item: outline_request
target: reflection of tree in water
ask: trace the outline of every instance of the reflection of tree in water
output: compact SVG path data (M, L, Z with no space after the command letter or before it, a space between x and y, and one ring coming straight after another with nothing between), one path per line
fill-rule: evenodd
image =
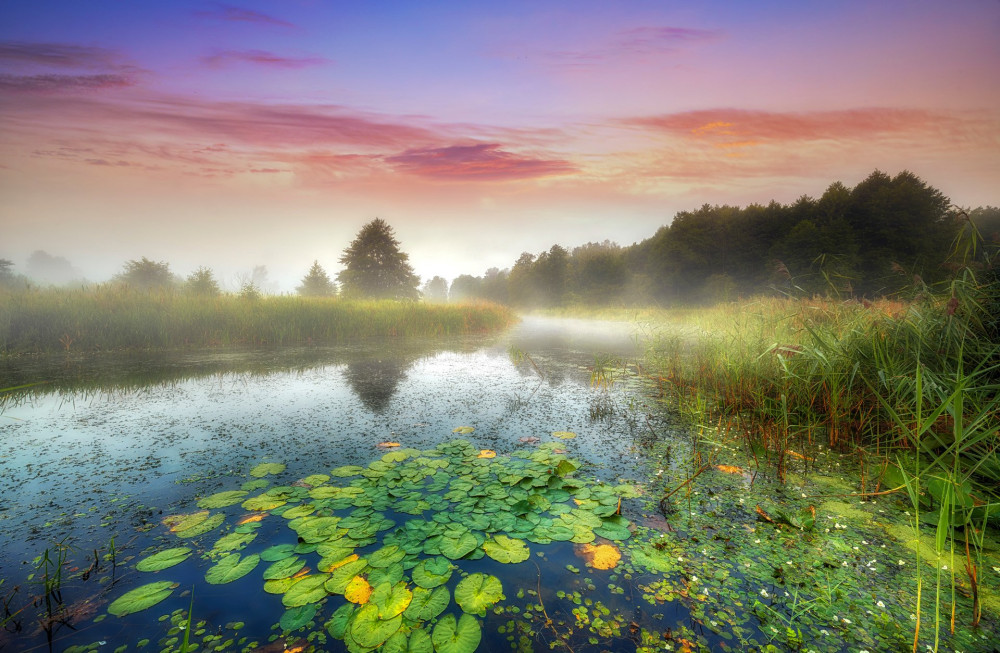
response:
M396 391L397 386L406 376L407 371L413 364L413 359L398 358L357 360L349 363L344 371L344 376L350 386L366 408L375 413L381 413L386 409Z

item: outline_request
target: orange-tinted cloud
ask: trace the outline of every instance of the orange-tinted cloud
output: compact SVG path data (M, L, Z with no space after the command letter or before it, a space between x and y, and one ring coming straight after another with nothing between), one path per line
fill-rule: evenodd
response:
M518 155L501 149L501 145L493 143L478 143L480 144L410 149L398 155L386 157L385 161L395 166L397 170L421 176L444 180L475 180L492 181L536 178L570 174L577 171L576 167L566 160L537 158Z
M195 15L200 17L235 22L245 22L285 27L294 27L294 25L286 21L257 11L220 3L215 3L214 9L195 12Z
M226 50L217 52L202 58L202 63L214 67L218 67L233 63L247 63L257 65L289 69L296 69L325 64L330 60L320 57L289 57L262 50L246 50L240 51Z
M776 112L730 109L701 110L632 119L627 124L673 135L711 138L720 136L728 140L734 139L779 142L833 139L859 139L939 129L954 122L954 118L921 110L878 108L848 110L804 112Z

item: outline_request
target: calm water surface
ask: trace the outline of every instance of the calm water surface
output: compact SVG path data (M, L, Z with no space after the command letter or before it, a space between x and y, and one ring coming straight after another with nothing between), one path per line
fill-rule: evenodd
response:
M610 390L595 389L590 383L595 357L606 355L635 360L635 340L628 324L529 318L502 336L404 342L379 342L329 348L89 357L64 356L0 362L1 387L46 380L26 393L6 395L0 419L0 541L1 594L18 587L15 598L38 593L37 583L27 581L32 558L58 541L72 546L81 567L92 549L107 551L112 537L119 557L136 556L150 544L164 515L193 510L194 497L240 487L249 469L263 460L288 464L282 479L292 480L348 464L366 465L384 454L377 444L389 441L424 450L455 437L455 427L475 427L466 437L478 448L495 450L501 455L526 446L522 438L546 438L552 431L573 431L579 436L566 446L588 474L610 480L639 477L635 440L646 426L629 414L627 392L618 384ZM88 618L42 630L26 622L20 632L0 634L0 649L31 650L62 650L68 645L104 641L109 651L126 642L123 626L113 617L95 624ZM199 604L216 596L220 612L196 616L253 622L257 610L264 642L274 621L270 595L226 611L228 585L199 589ZM108 600L141 582L127 564ZM148 620L188 603L179 595L146 612ZM335 651L342 643L330 640L327 647ZM512 351L529 355L518 362Z

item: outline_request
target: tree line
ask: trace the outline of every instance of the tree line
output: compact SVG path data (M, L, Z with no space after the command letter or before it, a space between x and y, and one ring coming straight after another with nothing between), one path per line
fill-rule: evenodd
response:
M907 287L944 281L952 271L957 243L977 244L980 263L985 266L1000 246L1000 209L991 206L968 210L955 209L944 195L907 170L892 176L877 170L852 189L836 181L817 199L805 196L786 206L775 201L743 207L704 204L700 209L680 212L650 238L626 247L607 240L568 249L557 243L537 255L525 252L507 269L490 268L482 276L462 275L450 282L436 275L418 289L419 281L391 226L379 217L364 225L339 259L343 267L333 280L315 260L295 291L302 296L442 301L484 300L524 308L555 307L569 305L634 305L719 302L757 294L820 295L867 298L894 294ZM200 267L183 280L172 274L167 263L143 259L127 261L114 281L140 289L179 288L197 295L216 296L222 291L210 268ZM260 265L239 281L239 295L254 299L268 289L267 269ZM70 275L69 261L36 251L28 265ZM12 262L0 258L0 284L10 285L27 280L12 273Z
M679 212L670 224L659 229L652 237L627 247L611 242L591 243L569 250L557 244L538 254L522 253L509 269L488 269L483 276L462 275L454 280L449 291L452 299L480 298L526 308L578 304L597 305L698 303L724 301L757 294L820 295L867 298L896 294L905 288L942 281L952 272L956 243L978 243L981 265L1000 247L1000 208L956 209L944 195L907 170L892 177L877 170L852 189L839 182L831 184L818 200L804 195L792 204L754 204L744 207L705 204L697 210Z

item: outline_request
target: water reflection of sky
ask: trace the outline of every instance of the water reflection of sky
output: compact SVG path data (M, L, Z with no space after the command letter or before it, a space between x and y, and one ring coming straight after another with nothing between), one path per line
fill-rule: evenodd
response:
M615 324L604 330L582 322L529 318L504 337L415 344L390 343L317 350L313 360L308 351L294 350L286 358L276 351L160 356L138 365L135 358L100 358L93 361L56 361L50 369L32 360L35 371L5 367L8 377L65 374L73 379L108 378L106 385L69 382L54 389L9 398L0 417L0 460L4 489L0 504L0 535L9 543L0 556L4 569L11 569L41 544L119 519L142 520L141 506L166 511L194 496L230 486L254 464L264 460L287 462L291 474L309 475L345 464L364 464L381 455L378 443L395 440L405 447L428 448L453 437L456 426L474 426L477 431L465 436L477 446L505 453L522 446L519 438L547 436L551 431L572 430L580 435L566 448L600 469L622 462L633 442L628 420L593 420L591 409L595 401L616 401L620 388L607 395L589 386L589 369L597 352L627 354L633 348L627 325ZM525 362L515 365L508 353L511 345L532 356L539 370ZM115 364L126 374L143 374L142 378L115 385ZM129 494L129 501L110 506L109 499Z

